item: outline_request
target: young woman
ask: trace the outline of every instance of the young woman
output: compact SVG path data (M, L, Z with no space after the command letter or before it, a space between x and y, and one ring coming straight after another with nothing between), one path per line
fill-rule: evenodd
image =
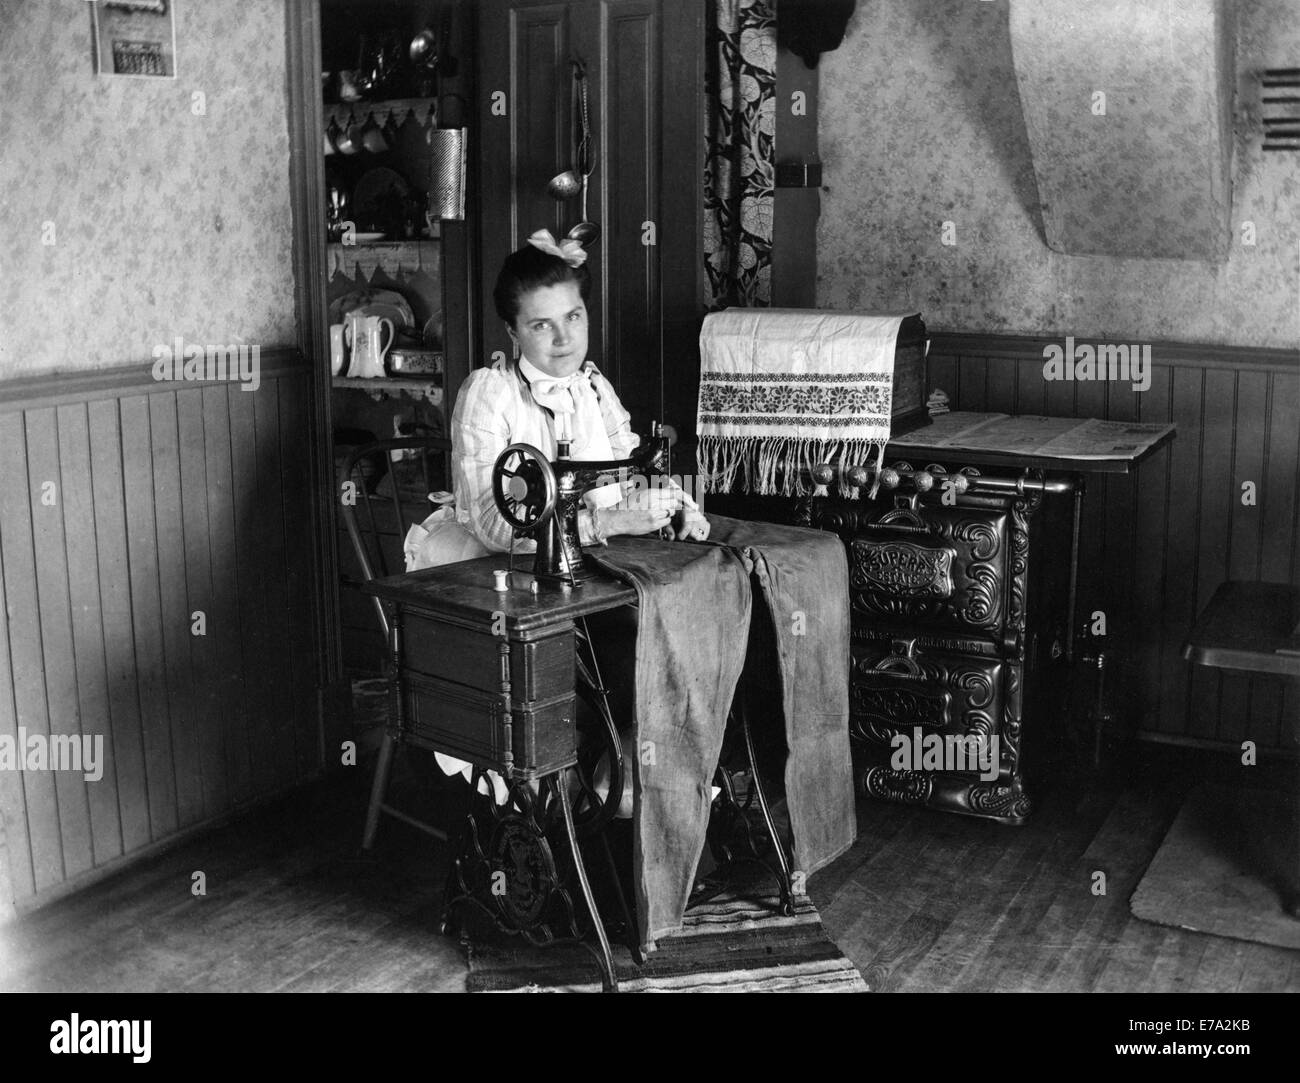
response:
M615 389L588 358L587 298L592 284L584 248L576 241L557 242L547 230L539 230L503 263L493 294L496 312L504 322L519 355L515 360L475 370L462 385L451 425L454 508L444 508L407 533L407 571L511 549L513 531L500 515L492 490L492 472L498 456L510 443L529 443L554 460L559 440L569 440L571 458L581 461L627 459L639 443ZM617 484L588 492L577 522L582 545L598 544L615 535L652 534L670 527L676 540L706 540L710 523L679 486L643 487L625 495ZM622 718L629 718L635 619L625 612L601 621L607 668L626 667L623 698L616 703ZM470 764L439 754L437 760L448 774L460 772L470 779ZM631 785L627 785L619 815L631 816ZM517 553L536 550L532 539L514 541ZM505 785L493 775L498 801L504 800Z
M611 384L588 358L588 317L585 303L592 287L586 252L576 240L557 242L547 230L539 230L504 261L493 294L494 305L520 355L515 360L474 370L462 386L452 421L454 509L441 510L407 536L408 570L511 549L512 531L497 509L492 490L492 470L499 455L510 443L529 443L554 460L559 439L570 440L572 459L590 461L627 459L638 444L628 415ZM615 485L589 493L577 521L582 545L597 544L612 536L652 534L669 526L678 511L675 539L706 540L710 524L679 486L642 488L625 496ZM525 539L514 543L517 552L533 552L536 543Z
M588 254L576 240L557 243L547 230L533 233L528 244L505 259L493 295L496 312L505 324L519 356L515 361L473 371L460 391L452 424L453 466L457 518L488 550L501 551L510 548L511 532L497 510L491 487L492 468L499 454L509 443L525 441L554 459L559 439L570 440L573 460L627 459L639 442L630 427L630 418L611 384L587 357L590 274L584 263ZM682 509L675 537L702 540L708 536L709 523L679 488L649 488L625 498L615 485L587 494L588 507L579 513L579 538L585 546L618 534L637 535L658 532Z

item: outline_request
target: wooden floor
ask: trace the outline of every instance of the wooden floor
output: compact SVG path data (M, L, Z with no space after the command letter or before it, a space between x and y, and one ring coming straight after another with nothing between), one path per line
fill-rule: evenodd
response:
M853 850L809 882L829 933L877 991L1300 991L1300 953L1148 924L1130 915L1128 900L1178 810L1189 780L1174 773L1169 779L1103 783L1088 789L1053 788L1025 828L1005 828L952 816L875 802L859 802L860 838ZM435 933L443 854L441 845L391 819L373 856L360 856L357 845L366 791L361 772L271 807L0 929L0 990L85 991L460 990L466 973L458 947ZM1093 872L1106 872L1106 895L1092 894ZM205 874L206 896L191 893L195 871Z

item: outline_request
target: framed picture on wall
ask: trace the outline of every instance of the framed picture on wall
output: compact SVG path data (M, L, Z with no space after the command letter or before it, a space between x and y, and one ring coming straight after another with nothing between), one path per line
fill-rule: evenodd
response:
M97 75L176 78L175 50L174 0L91 0Z

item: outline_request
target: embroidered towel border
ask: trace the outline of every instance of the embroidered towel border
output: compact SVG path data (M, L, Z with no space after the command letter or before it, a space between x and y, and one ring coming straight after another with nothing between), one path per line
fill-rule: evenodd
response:
M698 411L701 468L709 491L729 491L739 483L748 491L764 495L798 495L807 491L806 472L819 463L880 465L890 434L894 353L898 330L906 315L874 316L860 314L783 309L732 309L708 315L700 336L702 367ZM841 479L840 493L851 496L856 492Z

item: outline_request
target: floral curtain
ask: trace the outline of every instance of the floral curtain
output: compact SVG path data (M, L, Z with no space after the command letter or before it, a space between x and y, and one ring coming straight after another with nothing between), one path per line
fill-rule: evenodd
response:
M733 306L758 307L771 305L771 254L775 161L774 155L776 35L775 0L711 0L706 55L706 145L704 191L704 255L709 295L703 299L710 311Z

